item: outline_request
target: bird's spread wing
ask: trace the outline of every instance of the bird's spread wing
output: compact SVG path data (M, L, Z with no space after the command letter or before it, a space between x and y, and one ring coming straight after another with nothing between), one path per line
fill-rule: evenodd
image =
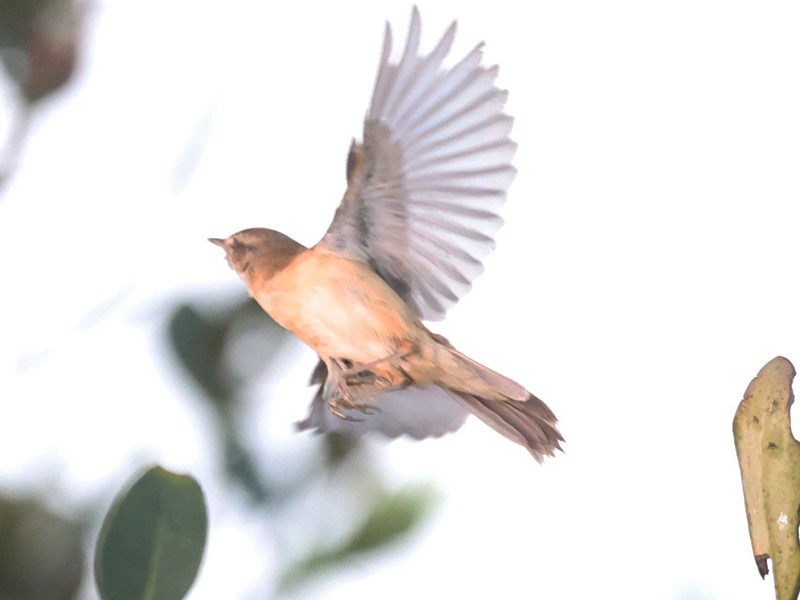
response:
M494 86L498 68L482 66L480 45L454 66L443 66L457 29L454 22L430 54L419 55L420 21L418 10L414 8L405 50L398 63L390 62L392 42L391 28L387 23L382 57L371 104L365 123L363 144L353 144L348 162L348 189L333 222L320 244L339 254L368 262L424 320L437 320L468 291L474 278L482 271L482 260L494 247L493 237L503 221L498 214L516 170L509 164L517 147L508 137L514 120L502 112L507 93Z

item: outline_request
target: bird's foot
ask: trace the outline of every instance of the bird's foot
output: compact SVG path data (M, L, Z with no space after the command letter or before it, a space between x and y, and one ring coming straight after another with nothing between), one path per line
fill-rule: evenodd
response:
M354 410L366 416L370 416L381 412L379 408L368 404L352 402L341 398L333 398L328 401L328 408L333 414L345 420L357 422L365 420L344 412L344 410Z
M363 421L363 419L353 416L344 412L345 410L352 411L356 411L367 416L373 415L380 412L380 408L364 403L357 402L353 399L352 394L346 382L341 385L337 386L337 392L328 402L328 408L332 413L341 418L350 421Z

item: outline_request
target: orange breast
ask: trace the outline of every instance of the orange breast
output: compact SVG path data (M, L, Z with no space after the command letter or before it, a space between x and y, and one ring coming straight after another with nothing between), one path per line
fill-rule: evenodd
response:
M363 263L335 256L323 250L313 248L301 254L287 267L263 285L260 290L251 290L258 303L280 324L294 333L319 354L339 358L347 358L360 363L368 363L395 354L399 344L405 340L415 341L419 333L418 321L410 309L384 281Z

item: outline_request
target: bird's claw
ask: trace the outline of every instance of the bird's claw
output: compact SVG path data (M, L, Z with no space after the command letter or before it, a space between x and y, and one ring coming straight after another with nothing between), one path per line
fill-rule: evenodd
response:
M343 412L339 407L344 405L339 401L335 400L328 401L328 407L331 412L338 417L343 419L347 421L356 422L364 421L363 419L351 416Z
M362 421L363 419L348 414L344 411L355 411L367 416L371 416L381 412L378 407L367 403L356 402L353 398L353 392L357 390L364 391L364 396L369 397L379 391L384 391L391 388L391 382L385 377L377 374L369 369L372 365L381 362L365 364L355 363L348 359L335 359L329 367L329 379L327 384L333 392L328 401L328 407L331 412L342 419L350 421Z
M363 421L363 419L355 417L344 412L344 410L353 410L367 416L371 416L380 412L378 407L362 403L354 402L348 390L342 390L340 387L339 394L328 401L328 407L331 412L342 419L350 421Z

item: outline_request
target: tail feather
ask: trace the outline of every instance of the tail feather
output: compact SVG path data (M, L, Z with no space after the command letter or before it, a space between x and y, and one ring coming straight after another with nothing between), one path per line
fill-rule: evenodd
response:
M505 437L525 447L540 464L546 456L553 456L556 450L561 450L560 442L564 440L556 427L556 418L544 402L531 394L524 401L487 399L463 392L455 392L454 397L471 413Z
M481 364L467 356L451 346L447 345L446 349L452 356L456 357L459 363L478 376L481 380L501 394L505 397L520 401L526 401L530 394L523 386L503 375ZM542 406L549 411L543 402ZM555 416L550 413L552 418Z
M507 438L523 446L541 463L545 456L553 456L556 450L561 450L560 442L564 440L556 427L557 419L549 407L517 382L477 362L452 347L447 340L439 336L432 336L435 345L438 368L436 383L450 390L461 405L496 431Z

